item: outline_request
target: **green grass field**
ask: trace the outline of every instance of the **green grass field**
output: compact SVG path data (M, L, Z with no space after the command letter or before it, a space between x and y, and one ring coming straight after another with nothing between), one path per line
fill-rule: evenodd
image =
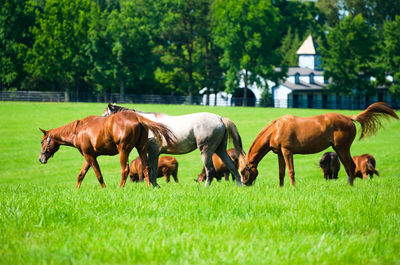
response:
M147 188L144 183L128 183L124 189L119 189L120 169L118 157L99 157L99 163L108 189L102 190L92 170L88 172L80 190L75 190L76 178L84 160L76 149L63 146L46 165L39 164L38 158L42 134L38 128L51 129L86 116L101 114L107 104L61 103L32 103L0 102L0 264L400 264L400 121L385 122L385 128L376 136L352 143L352 156L369 152L375 156L381 176L368 181L356 180L353 188L349 186L342 166L338 181L325 181L317 165L322 153L294 157L297 187L291 187L288 175L283 188L279 187L277 156L272 153L268 154L259 165L260 174L254 186L239 188L232 182L214 182L207 188L193 181L202 168L201 158L198 150L186 155L175 156L179 162L179 183L167 183L162 179L158 179L161 189ZM195 106L133 105L124 105L146 111L163 112L172 115L206 111L229 117L237 125L246 151L259 131L271 121L285 114L311 116L331 111L317 110L255 108L224 108ZM360 111L339 111L347 115L358 113ZM134 150L130 157L131 161L138 154Z

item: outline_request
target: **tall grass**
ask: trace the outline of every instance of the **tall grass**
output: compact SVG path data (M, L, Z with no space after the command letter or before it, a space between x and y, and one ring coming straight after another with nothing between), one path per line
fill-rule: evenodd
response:
M317 164L322 153L304 156L298 155L294 158L297 188L290 187L287 176L285 188L278 188L278 162L275 154L268 154L260 164L256 186L239 188L232 182L214 182L209 189L192 181L202 168L199 151L176 157L179 162L178 183L166 183L159 178L161 189L146 188L143 184L128 183L124 189L117 188L120 178L119 157L102 157L98 160L108 189L102 190L91 169L79 189L75 191L76 177L84 160L76 149L63 146L45 166L38 162L41 134L37 128L50 129L89 115L102 113L106 104L9 103L0 101L0 143L2 154L0 161L0 264L226 264L400 264L400 179L399 136L400 122L385 123L387 127L375 137L353 143L352 156L368 152L375 156L381 177L366 181L356 180L354 187L349 187L342 166L338 181L325 181ZM163 112L174 115L205 111L216 113L230 118L238 126L246 151L259 131L272 120L288 113L303 116L309 116L327 112L326 110L309 110L250 108L227 108L156 105L127 105L141 110ZM341 111L348 116L357 111ZM136 155L134 151L129 158L133 159Z

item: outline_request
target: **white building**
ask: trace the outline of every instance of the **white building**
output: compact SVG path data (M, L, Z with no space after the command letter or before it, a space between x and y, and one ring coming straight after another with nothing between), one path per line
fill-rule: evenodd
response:
M298 66L288 68L287 78L277 84L267 81L273 101L274 107L279 108L301 108L344 109L363 108L373 102L380 101L385 101L391 104L392 98L387 88L383 87L378 89L377 95L373 97L366 97L362 99L362 102L356 103L353 97L347 96L341 96L335 93L328 91L325 87L329 82L324 79L324 72L321 66L321 57L318 51L317 43L313 39L310 34L297 51L298 59ZM260 99L264 88L253 84L248 89L248 99L251 105L257 105ZM241 102L235 102L235 98L224 92L220 92L217 96L217 105L231 106L240 105ZM240 82L239 87L244 87L243 82ZM205 95L202 102L205 103ZM215 102L210 99L211 103Z

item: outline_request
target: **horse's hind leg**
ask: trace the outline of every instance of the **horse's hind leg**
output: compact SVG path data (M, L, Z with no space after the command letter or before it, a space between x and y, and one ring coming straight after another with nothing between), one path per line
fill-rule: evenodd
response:
M120 152L120 156L121 174L121 181L119 187L122 188L125 186L126 180L128 176L129 172L129 162L128 160L129 156L129 152L121 150Z
M146 160L146 165L148 165L147 171L148 173L144 175L147 183L147 186L149 186L149 182L152 183L153 187L160 187L157 183L157 170L159 155L159 147L157 143L152 141L156 141L151 138L148 142L147 149L148 153L148 157L146 159L146 152L143 152L142 156L140 156L143 164L143 160ZM145 170L142 171L146 172ZM145 167L142 168L145 169Z
M206 187L210 185L212 181L216 174L212 159L212 153L209 151L201 150L201 152L203 163L205 168L206 176L206 180L205 185Z
M242 185L241 178L236 167L228 154L226 150L226 145L220 145L218 149L217 148L216 153L221 159L228 168L231 173L235 178L237 185L240 186ZM229 181L229 177L228 175L228 179Z
M173 171L172 174L173 177L175 182L178 183L179 182L178 179L177 174L178 168L175 168L177 169Z
M334 148L334 149L338 155L340 160L344 166L347 174L348 176L348 184L352 186L354 181L355 175L354 177L356 167L350 153L350 149L340 150Z
M81 187L80 186L86 174L90 167L90 166L89 162L85 159L81 170L79 174L78 173L77 183L76 187L77 189Z
M285 161L283 156L282 153L278 153L279 172L279 175L280 187L282 187L284 186L285 170Z

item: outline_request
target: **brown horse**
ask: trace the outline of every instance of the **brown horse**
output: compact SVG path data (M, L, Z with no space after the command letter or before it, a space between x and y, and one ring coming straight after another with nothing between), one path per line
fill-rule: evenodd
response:
M157 177L159 178L164 176L167 183L170 181L170 176L172 175L176 183L178 183L177 173L178 171L178 162L174 157L168 156L164 156L159 158L158 162L157 173ZM140 157L139 157L134 160L131 163L129 168L129 172L130 180L135 182L142 181L143 179L143 174L142 163L140 159Z
M345 168L348 178L348 184L353 185L354 177L355 165L350 154L350 147L356 135L356 127L354 122L359 122L362 128L360 139L370 135L375 134L382 125L379 119L382 117L399 119L397 115L386 103L380 102L370 105L368 108L357 115L347 116L336 113L329 113L306 118L286 115L272 122L261 131L256 137L251 146L247 155L247 165L240 169L245 185L251 185L257 177L258 173L257 167L261 159L271 150L278 155L280 187L284 185L285 163L288 169L292 185L295 186L295 174L293 162L293 154L311 154L323 151L330 146L335 150Z
M324 175L325 180L334 179L338 179L338 173L340 169L340 162L338 157L336 153L334 152L327 152L322 155L321 161L320 159L319 163L320 167L323 171Z
M218 182L219 182L224 175L225 180L229 182L229 178L230 170L216 154L213 154L212 159L215 170L216 175L215 176ZM233 162L236 169L238 168L239 160L239 159L235 150L236 149L228 149L227 152L229 156ZM203 168L197 179L194 180L197 182L202 182L206 179L206 174L205 167L203 167ZM234 180L234 176L232 174L232 180Z
M39 161L43 164L58 151L60 145L72 146L78 149L85 159L81 170L78 175L78 181L76 187L79 188L89 168L92 167L102 187L106 187L96 158L101 155L115 155L119 153L121 168L121 178L120 187L124 187L129 170L128 157L132 149L136 147L145 169L144 171L147 183L149 187L149 168L147 164L147 159L146 155L147 151L148 130L152 131L156 137L161 141L163 135L167 142L174 143L174 137L167 127L158 123L149 120L133 112L121 112L107 117L91 116L72 122L68 124L48 131L40 129L43 133ZM150 182L155 186L157 181L150 179Z
M379 176L379 172L375 169L376 163L375 158L370 154L364 154L360 156L355 156L354 155L353 160L356 166L355 173L355 177L366 179L368 178L367 174L368 175L372 178L373 178L373 174L375 174Z

